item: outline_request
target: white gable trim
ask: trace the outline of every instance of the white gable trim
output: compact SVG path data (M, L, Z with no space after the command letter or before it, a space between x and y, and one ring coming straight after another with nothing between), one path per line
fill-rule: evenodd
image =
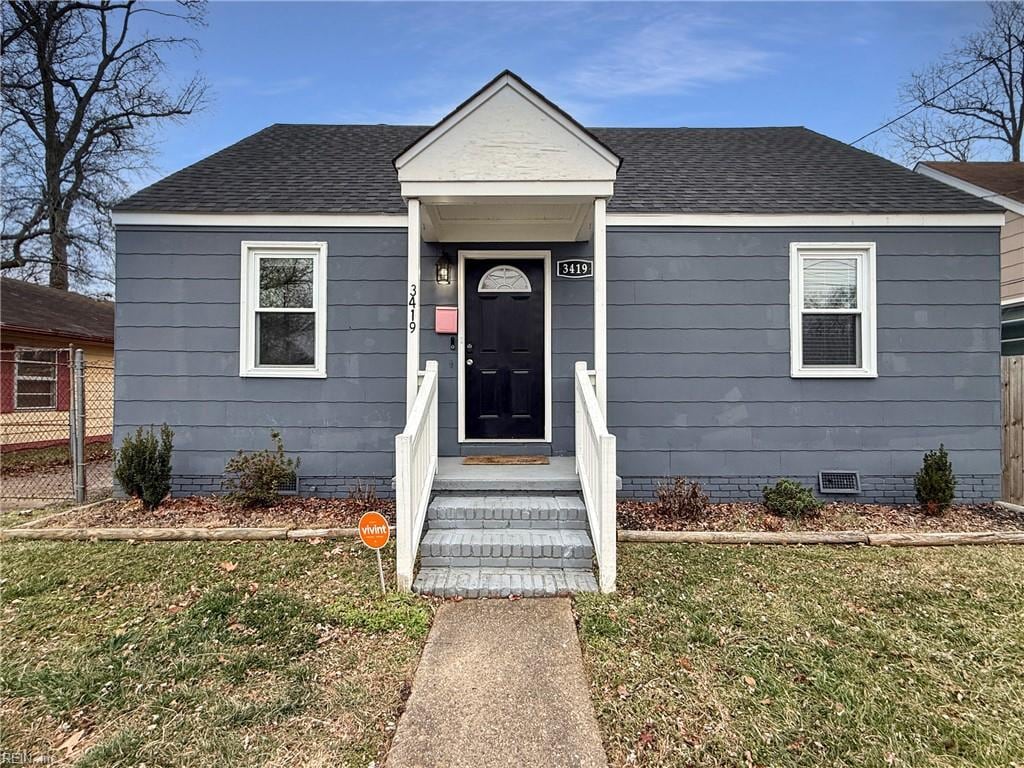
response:
M993 191L971 183L952 175L948 174L919 162L915 167L914 171L981 198L986 199L995 204L1019 214L1024 215L1024 203L993 192Z
M563 113L541 98L511 73L503 73L454 112L445 118L395 160L395 167L400 172L405 165L505 88L510 88L514 90L535 107L575 136L617 169L620 163L620 159L589 134L569 119Z

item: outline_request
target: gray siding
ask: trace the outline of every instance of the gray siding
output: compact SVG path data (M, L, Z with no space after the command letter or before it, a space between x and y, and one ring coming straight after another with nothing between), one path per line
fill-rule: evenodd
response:
M703 479L720 498L746 497L777 476L811 479L820 469L855 468L864 474L865 498L904 500L923 451L943 442L951 452L966 497L983 498L999 494L999 246L997 229L767 230L642 229L612 228L609 232L609 423L619 442L619 470L626 494L647 495L658 478L679 474ZM393 471L393 439L404 423L405 230L261 230L122 227L117 238L117 365L116 440L135 426L166 421L175 428L177 491L213 490L227 458L238 448L250 450L268 445L270 429L281 430L289 451L301 456L304 482L321 493L341 493L353 478L372 479L385 490ZM238 378L239 243L244 239L314 239L328 241L328 378L324 380ZM789 377L788 251L790 241L870 240L877 242L879 379L873 380L794 380ZM572 454L572 364L592 357L592 282L552 279L553 440L550 447L533 445L520 450ZM422 353L440 363L440 449L446 456L482 450L457 444L456 356L447 337L433 333L433 306L457 303L457 285L437 286L432 279L439 248L425 245L422 263ZM453 245L444 247L454 263L459 248L548 248L558 258L590 257L591 244Z

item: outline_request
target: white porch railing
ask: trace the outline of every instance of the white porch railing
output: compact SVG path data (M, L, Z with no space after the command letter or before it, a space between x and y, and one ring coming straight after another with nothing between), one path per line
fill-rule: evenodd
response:
M591 534L597 555L599 571L599 585L602 592L614 592L616 573L616 438L607 431L605 419L599 406L591 373L584 362L575 362L575 444L576 466L582 488Z
M395 438L396 472L396 566L398 589L407 591L411 589L415 561L438 464L438 365L436 361L427 361L425 371L420 372L417 393L404 431Z

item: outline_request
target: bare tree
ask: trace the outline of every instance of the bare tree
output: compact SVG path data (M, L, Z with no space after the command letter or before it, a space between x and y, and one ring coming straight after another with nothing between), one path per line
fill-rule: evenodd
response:
M78 281L110 280L112 241L109 209L125 191L124 173L145 167L150 156L152 131L161 121L182 119L203 106L208 86L198 74L182 84L166 85L164 54L179 46L198 47L195 40L186 36L156 34L139 28L147 17L164 28L204 24L205 2L198 0L148 6L133 0L91 0L59 3L36 0L7 0L2 7L2 118L0 122L0 160L4 171L2 254L0 269L17 269L22 275L41 278L46 272L50 286L67 290L71 273Z
M968 160L982 148L1000 147L1011 160L1020 161L1022 135L1024 131L1024 3L1016 0L1012 2L989 2L990 18L983 29L965 37L957 47L925 70L914 74L903 89L903 96L918 109L913 114L897 121L891 129L908 162L926 159Z

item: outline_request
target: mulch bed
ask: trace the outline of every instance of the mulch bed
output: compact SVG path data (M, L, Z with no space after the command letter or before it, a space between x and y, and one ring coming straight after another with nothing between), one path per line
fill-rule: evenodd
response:
M655 503L635 500L620 500L617 505L619 530L701 531L756 531L760 532L856 530L870 532L917 532L1024 531L1024 514L987 504L977 505L955 505L939 515L927 515L917 505L888 505L835 502L827 504L818 514L797 519L777 516L768 512L762 504L754 502L710 504L702 515L693 520L683 519L662 513Z
M221 498L196 496L165 500L157 509L148 512L138 500L112 500L104 504L53 518L40 527L51 528L79 527L138 528L192 527L199 528L242 527L338 528L356 526L361 515L367 511L379 511L394 524L394 501L383 499L369 501L348 499L286 498L274 506L258 509L244 509Z

